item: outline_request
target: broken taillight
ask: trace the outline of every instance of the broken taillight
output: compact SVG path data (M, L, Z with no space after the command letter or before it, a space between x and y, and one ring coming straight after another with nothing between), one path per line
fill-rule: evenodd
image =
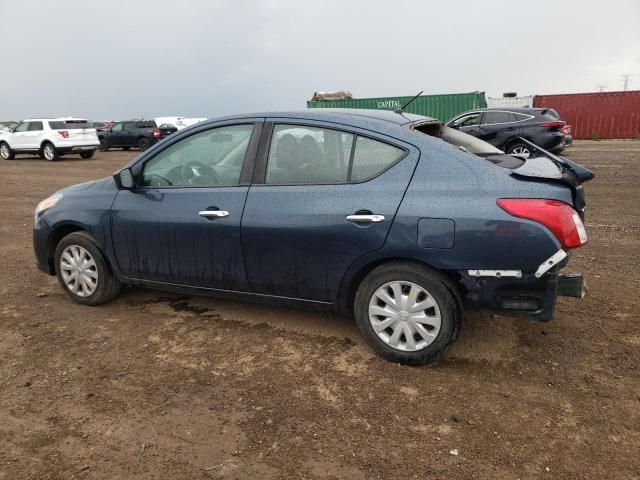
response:
M586 230L581 218L576 210L566 203L557 200L543 199L504 198L497 201L498 206L508 213L513 216L538 222L548 228L555 236L565 249L579 248L588 242Z

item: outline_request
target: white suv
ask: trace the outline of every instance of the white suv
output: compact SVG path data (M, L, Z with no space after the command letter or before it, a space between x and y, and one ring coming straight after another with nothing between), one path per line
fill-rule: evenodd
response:
M32 154L37 153L40 157L51 161L56 160L62 155L70 153L79 153L81 157L87 159L92 157L95 151L99 146L99 141L94 127L84 119L74 118L57 118L53 119L28 119L21 122L10 132L0 134L0 156L7 161L14 158L16 154Z

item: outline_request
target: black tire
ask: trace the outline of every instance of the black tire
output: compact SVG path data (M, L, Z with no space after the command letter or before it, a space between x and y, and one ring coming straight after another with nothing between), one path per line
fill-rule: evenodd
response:
M0 156L5 160L13 160L15 157L15 153L6 142L1 142L0 145Z
M526 154L527 156L526 158L532 157L534 154L534 149L529 145L523 142L516 142L509 145L506 150L506 154Z
M53 144L49 142L44 142L46 143L43 143L40 151L42 152L44 158L49 161L55 161L59 159L59 154Z
M106 152L110 149L109 148L107 141L103 138L100 138L99 140L100 146L99 148L101 152Z
M419 365L435 361L441 357L455 341L462 325L463 313L455 285L448 278L437 271L413 262L395 262L382 265L371 271L364 279L358 288L354 303L354 314L357 326L364 339L377 354L389 361L413 365ZM424 289L435 301L439 310L441 323L435 339L421 349L413 351L408 351L395 348L381 339L375 331L369 319L369 304L375 292L387 283L396 281L412 283Z
M128 147L123 147L124 152L125 151L129 151L131 147L126 146Z
M80 154L81 158L85 159L89 159L93 157L94 155L94 151L90 151L88 152L81 152Z
M106 258L100 250L91 235L85 232L75 232L66 236L60 241L56 247L54 258L56 274L59 282L66 294L75 302L80 304L93 306L102 304L107 302L116 296L121 288L121 284L115 276ZM97 274L97 282L94 292L86 296L81 296L73 292L67 285L63 277L61 262L61 258L66 248L75 246L81 247L91 256L95 264L95 271Z
M138 140L138 148L142 151L144 151L149 148L150 144L150 141L146 138L143 137Z

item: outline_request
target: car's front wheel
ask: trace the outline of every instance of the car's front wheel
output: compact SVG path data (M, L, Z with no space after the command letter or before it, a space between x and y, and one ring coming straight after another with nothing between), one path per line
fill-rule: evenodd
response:
M13 151L6 142L2 142L0 145L0 156L5 160L11 160L15 158L15 154Z
M357 291L354 304L354 312L357 326L367 343L380 355L390 361L416 365L434 361L444 354L457 337L462 321L462 313L458 306L453 292L454 286L440 273L417 264L401 262L386 264L374 269L362 282Z
M54 161L58 159L59 155L55 148L55 147L52 143L48 142L43 145L42 150L43 155L46 160L50 161Z
M105 152L109 150L109 147L107 142L106 139L101 138L102 139L99 139L100 148L99 146L100 151Z
M96 244L93 238L87 232L74 232L64 237L57 245L54 257L57 277L64 291L74 302L85 305L98 305L109 301L119 292L121 285L113 273L107 260Z

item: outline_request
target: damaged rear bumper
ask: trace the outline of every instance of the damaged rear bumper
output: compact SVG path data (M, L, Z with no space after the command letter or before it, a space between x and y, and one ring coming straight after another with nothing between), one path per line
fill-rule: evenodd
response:
M557 296L567 296L577 298L583 298L586 292L586 283L581 273L571 274L559 274L559 270L568 262L568 257L564 250L560 250L541 265L535 273L523 273L518 270L472 270L460 271L461 282L465 289L467 299L477 305L507 314L526 315L530 316L537 320L546 321L553 319Z

